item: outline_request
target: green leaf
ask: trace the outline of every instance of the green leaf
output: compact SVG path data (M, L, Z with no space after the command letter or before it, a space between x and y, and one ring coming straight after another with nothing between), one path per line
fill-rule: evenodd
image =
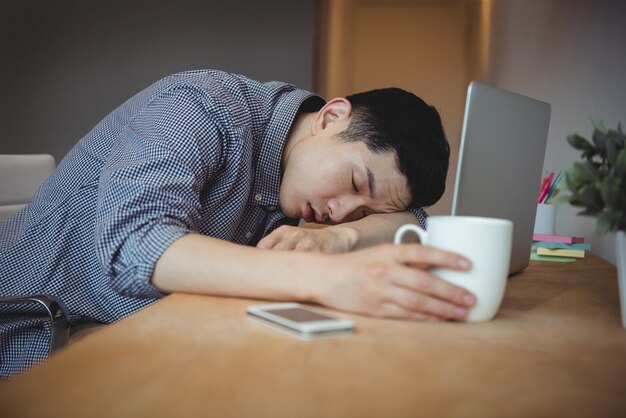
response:
M569 201L569 203L573 206L584 206L581 201L579 196L578 195L576 196L570 196Z
M602 119L597 122L590 118L592 124L595 130L597 130L606 133L607 131L606 127L605 126L604 120L602 120Z
M581 162L574 162L574 176L583 181L591 182L599 179L598 174L592 164L588 161Z
M606 150L608 138L607 133L597 129L595 131L594 129L592 140L598 150L602 151Z
M572 175L569 171L565 171L565 184L568 190L573 191L577 190L576 189L576 186Z
M592 150L587 150L582 153L581 156L582 159L585 159L591 162L596 152L593 148Z
M603 208L604 204L602 197L598 190L591 186L587 186L584 190L581 191L580 196L581 201L587 209L592 212L596 212L601 210Z
M583 182L574 172L573 168L571 172L566 172L565 177L566 186L570 191L575 192L583 185Z
M601 189L602 197L608 206L612 208L617 206L619 201L620 194L619 187L619 180L615 178L610 177L606 177L603 181L601 185Z
M608 134L607 132L607 137L612 140L613 140L616 145L617 148L620 149L625 146L624 145L626 137L623 132L620 132L621 128L621 126L620 126L617 131L613 130L609 130Z
M614 175L618 178L625 179L626 175L626 148L622 148L616 156L616 160L614 166Z
M598 215L601 211L599 210L591 210L587 209L583 211L577 213L577 215L582 216L597 217Z
M611 167L615 165L616 158L617 154L617 147L615 142L613 138L609 137L608 136L607 145L607 160L609 167Z
M567 135L567 140L570 145L574 148L583 151L589 151L594 149L593 145L587 140L581 136L577 134Z
M572 147L581 151L581 160L574 163L572 167L565 172L565 184L571 194L565 197L561 195L561 200L569 201L570 205L580 207L584 209L578 214L597 217L596 228L598 233L603 234L618 229L626 229L626 136L620 123L615 130L607 130L603 121L596 122L592 121L594 128L591 143L581 136L576 134L570 135L566 138Z

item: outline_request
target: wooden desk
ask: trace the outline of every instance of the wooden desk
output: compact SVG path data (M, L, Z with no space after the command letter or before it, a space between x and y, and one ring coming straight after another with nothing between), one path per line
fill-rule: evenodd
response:
M5 417L105 417L136 416L157 417L216 416L267 417L381 417L436 416L609 417L626 416L626 330L621 328L615 267L593 255L571 264L533 262L525 272L510 279L503 305L495 321L481 324L448 323L440 324L411 323L344 315L357 321L357 333L351 338L303 342L247 319L244 308L252 301L175 294L130 317L80 341L18 379L0 385L0 412Z

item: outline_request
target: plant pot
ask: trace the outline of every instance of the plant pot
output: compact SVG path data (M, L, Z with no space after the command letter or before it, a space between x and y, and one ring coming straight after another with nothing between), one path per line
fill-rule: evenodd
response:
M626 231L621 230L616 232L616 261L618 273L618 279L620 298L622 324L625 329L626 327Z

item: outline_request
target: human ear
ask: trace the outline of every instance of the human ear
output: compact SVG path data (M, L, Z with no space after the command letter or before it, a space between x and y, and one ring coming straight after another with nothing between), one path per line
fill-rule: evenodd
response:
M313 136L314 135L334 123L343 121L349 118L351 114L351 104L346 98L334 98L326 103L326 104L323 108L319 110L311 127Z

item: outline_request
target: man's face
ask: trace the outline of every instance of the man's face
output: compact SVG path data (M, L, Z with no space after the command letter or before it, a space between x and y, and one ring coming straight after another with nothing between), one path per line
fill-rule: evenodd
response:
M308 222L335 224L357 220L371 213L382 213L405 211L410 201L410 191L406 178L397 169L393 151L374 155L363 142L344 142L334 136L348 126L349 120L343 122L335 123L314 135L308 135L296 144L285 157L284 171L280 191L280 207L287 217L301 218Z

